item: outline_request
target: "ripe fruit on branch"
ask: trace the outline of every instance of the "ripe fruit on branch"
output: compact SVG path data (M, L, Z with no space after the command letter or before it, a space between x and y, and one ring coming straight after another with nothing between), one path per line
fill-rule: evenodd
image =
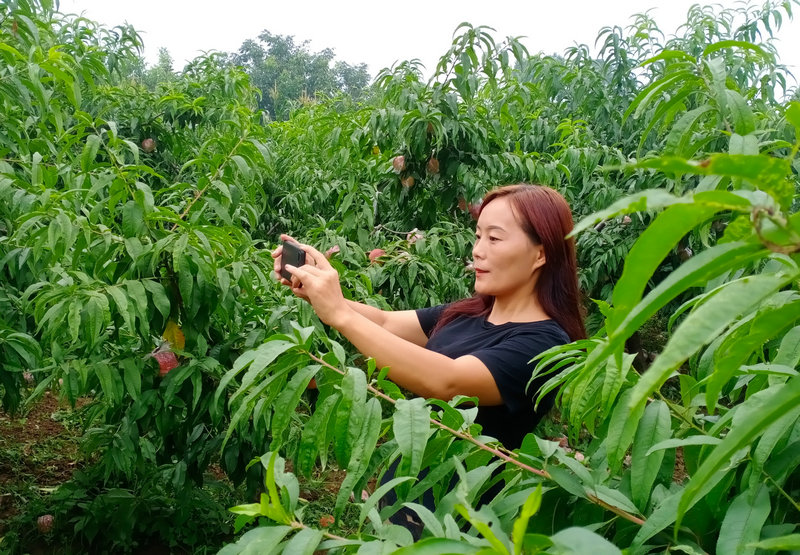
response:
M435 157L431 156L427 163L426 168L429 174L435 175L439 173L439 161Z
M424 239L424 233L420 231L416 228L415 228L407 234L406 239L409 244L413 244L420 240Z
M415 178L412 176L408 176L401 180L401 183L404 187L409 188L413 186L415 182Z
M406 166L405 157L401 155L395 157L392 161L393 171L398 174L405 170Z
M371 263L376 263L380 264L382 262L377 259L386 254L384 250L379 248L377 248L372 250L367 254Z
M177 357L172 351L166 350L154 352L153 356L159 364L160 371L159 372L160 378L165 376L173 369L180 365L179 364Z
M481 209L482 203L480 200L474 203L470 202L468 203L464 197L459 197L458 201L458 205L459 209L466 212L468 211L474 220L477 220Z
M150 138L147 138L142 141L141 146L142 150L146 153L153 153L156 149L156 143L154 139Z
M40 533L45 534L49 533L52 530L54 519L53 515L47 514L38 517L37 522L37 527Z
M477 221L481 210L482 205L482 201L478 201L477 203L470 203L468 207L469 212L473 219Z

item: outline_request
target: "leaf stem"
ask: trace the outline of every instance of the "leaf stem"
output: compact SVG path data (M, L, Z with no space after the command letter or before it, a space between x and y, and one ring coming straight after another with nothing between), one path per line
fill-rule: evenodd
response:
M467 441L481 449L490 453L504 461L548 480L552 480L550 474L543 470L537 469L524 463L496 448L492 447L477 440L469 434L455 430L435 419L430 418L430 422L435 426L459 438ZM591 494L587 493L588 500L629 521L642 526L646 521L608 503ZM316 362L344 376L344 371L330 364L312 353L305 351L308 356ZM396 401L373 386L368 384L367 388L370 393L395 405Z

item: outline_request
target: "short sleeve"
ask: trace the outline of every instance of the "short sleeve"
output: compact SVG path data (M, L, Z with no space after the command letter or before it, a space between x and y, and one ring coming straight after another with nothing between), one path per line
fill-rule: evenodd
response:
M538 391L536 384L532 384L531 390L526 394L526 388L532 376L535 364L529 364L530 360L547 349L565 342L561 334L550 333L522 332L506 339L501 343L495 346L474 351L470 354L481 360L491 372L504 403L512 413L527 410Z
M415 310L422 329L426 336L429 337L439 318L447 306L448 305L445 304L432 307Z

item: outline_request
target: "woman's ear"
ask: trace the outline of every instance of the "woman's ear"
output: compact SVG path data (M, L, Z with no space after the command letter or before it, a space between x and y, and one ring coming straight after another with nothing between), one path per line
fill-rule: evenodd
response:
M542 245L537 245L536 251L536 255L533 263L532 270L533 272L541 267L546 263L546 259L544 249Z

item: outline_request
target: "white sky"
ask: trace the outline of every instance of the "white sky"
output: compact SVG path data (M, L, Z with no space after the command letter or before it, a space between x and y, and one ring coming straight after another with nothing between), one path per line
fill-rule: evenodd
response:
M508 36L525 36L524 42L531 52L562 53L565 48L579 42L593 47L598 31L605 26L628 26L632 15L653 8L652 14L662 31L670 36L684 20L688 7L702 0L515 0L403 0L398 2L310 0L276 2L236 0L213 1L205 0L61 0L61 12L82 13L88 18L110 26L128 21L140 32L145 44L145 56L150 64L156 60L159 47L166 47L172 55L177 70L203 50L236 51L244 40L255 37L265 29L275 34L293 35L296 42L311 40L309 47L314 52L331 47L337 58L351 64L366 63L372 76L397 61L419 58L431 72L438 59L449 48L455 28L462 21L494 27L497 42ZM782 61L800 77L800 19L799 15L794 21L786 21L779 35L778 50ZM743 7L742 0L718 0L714 5Z

